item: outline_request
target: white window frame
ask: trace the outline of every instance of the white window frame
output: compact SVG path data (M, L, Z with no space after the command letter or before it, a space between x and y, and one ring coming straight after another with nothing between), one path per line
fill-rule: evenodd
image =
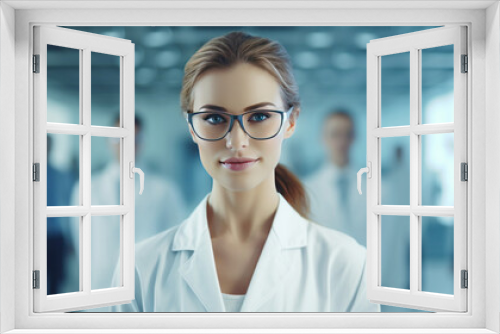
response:
M367 180L367 256L367 295L370 302L405 307L407 303L418 309L434 311L467 311L467 289L462 288L461 279L461 270L467 270L467 251L465 247L467 234L467 188L468 182L462 181L460 175L461 163L467 163L467 134L466 127L467 105L467 77L470 72L462 73L462 55L467 55L466 26L451 25L447 27L441 27L373 40L367 46L367 160L371 175ZM453 227L453 294L432 293L422 290L422 216L450 216L454 218ZM422 51L446 45L453 46L453 121L442 124L427 124L422 121ZM450 206L422 206L422 150L423 135L440 134L453 133L453 164L454 204ZM389 215L408 217L410 247L409 290L382 286L382 241L383 218ZM384 127L382 120L384 112L381 105L385 94L382 90L382 57L401 53L409 53L409 125ZM381 174L381 154L382 140L390 137L409 138L409 205L388 205L381 202L382 181ZM397 223L406 224L408 220L402 220Z
M65 311L88 309L109 304L127 303L134 299L135 218L135 184L132 169L135 163L135 133L134 129L135 103L134 95L135 51L134 44L127 40L58 27L42 25L34 27L34 53L39 56L39 73L33 74L34 94L33 104L34 144L34 162L40 165L39 180L33 184L34 202L34 270L38 270L40 279L39 288L34 290L34 312ZM78 112L80 116L79 124L56 123L47 121L47 45L54 45L79 51L79 88L80 100ZM50 217L78 217L79 263L79 292L47 295L47 226L46 219ZM47 206L47 137L48 133L79 136L79 202L77 206ZM104 289L91 289L91 244L91 219L92 215L119 217L120 226L118 258L120 262L119 279L121 286ZM91 79L92 65L91 57L94 52L119 57L119 95L120 123L118 127L95 126L91 120ZM116 138L120 140L120 202L115 205L92 205L91 194L91 138Z
M173 333L175 328L193 329L185 332L235 332L235 328L261 328L252 332L284 332L286 327L292 332L340 333L349 328L351 333L386 333L390 331L396 333L492 333L500 331L500 230L499 226L500 176L497 170L500 163L500 114L500 21L497 1L288 1L183 2L171 1L158 2L140 1L14 1L5 0L0 5L0 139L0 277L0 332L35 333L58 328L66 334L73 329L84 329L93 333L103 333L112 329L127 329L128 333L147 333L146 328L154 328ZM468 111L469 190L468 217L468 267L469 271L468 312L463 313L341 314L324 313L228 314L177 313L173 314L93 314L89 313L33 314L33 292L31 288L33 203L30 176L33 152L31 146L33 129L31 91L32 28L35 24L120 26L125 25L302 25L306 26L325 25L408 25L415 26L468 25L469 41ZM140 326L144 329L130 330Z

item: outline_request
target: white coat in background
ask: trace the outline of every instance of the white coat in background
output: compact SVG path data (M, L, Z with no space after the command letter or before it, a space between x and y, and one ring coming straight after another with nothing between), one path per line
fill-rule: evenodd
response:
M249 312L376 312L380 310L379 305L370 303L366 296L365 268L366 250L352 238L344 234L313 223L299 215L280 193L280 201L273 223L252 277L240 311ZM225 308L216 270L206 212L209 193L186 220L182 224L149 239L137 246L135 268L135 300L127 304L112 306L110 311L117 312L224 312ZM118 282L117 269L113 281Z
M136 176L135 213L135 239L136 243L148 238L179 224L187 217L187 211L179 188L173 183L162 177L151 172L141 164L137 163L145 173L144 193L140 196L138 191L139 187L138 176ZM111 282L114 268L118 260L120 247L120 233L119 216L91 216L91 261L92 275L91 289L112 288ZM120 176L119 162L111 162L100 172L92 175L92 205L119 205L119 193L118 184ZM71 224L74 244L78 245L78 224ZM74 187L72 201L73 205L78 205L78 187ZM78 282L78 268L72 270L68 267L72 280ZM70 263L78 265L78 258L74 258ZM101 309L93 309L92 312L101 311Z
M381 252L382 257L381 266L381 286L405 289L410 289L410 220L408 216L383 215L381 218L381 239L382 243ZM408 163L393 163L390 170L383 174L381 178L381 205L410 205L410 167ZM395 307L384 306L384 308L391 312L398 311Z
M325 163L319 170L304 180L304 185L309 196L311 208L311 220L328 227L344 233L353 237L361 245L366 246L366 190L361 196L357 190L357 170L349 166L344 168L340 168L330 163ZM344 175L347 179L347 191L344 195L337 185L337 179ZM347 205L343 205L342 196L347 196L346 201Z

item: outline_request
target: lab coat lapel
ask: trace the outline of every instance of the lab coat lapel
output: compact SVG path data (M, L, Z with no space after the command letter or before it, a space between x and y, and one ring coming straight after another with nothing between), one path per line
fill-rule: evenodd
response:
M253 275L240 311L243 312L254 312L265 302L270 299L282 280L284 279L287 272L290 268L290 251L284 250L283 251L274 233L270 233L265 244Z
M245 297L244 301L242 305L241 312L256 312L262 304L269 300L282 284L298 253L297 249L307 245L307 221L299 215L280 193L280 202L274 219L273 224L258 261Z
M225 309L220 290L213 254L206 216L207 195L187 220L182 223L177 232L174 241L173 250L193 250L192 255L185 261L180 264L179 271L183 278L206 309L207 312L224 312Z
M278 194L280 199L277 211L270 231L258 261L241 308L241 312L256 312L261 305L272 297L286 276L297 256L297 249L307 245L307 221L298 214L282 195ZM225 308L221 293L213 254L212 245L208 228L206 210L208 194L193 212L190 217L180 225L175 236L173 246L173 251L192 250L192 255L187 260L180 264L179 272L208 312L224 312Z
M204 237L203 239L188 261L183 264L180 269L181 274L187 283L204 306L207 312L224 312L224 306L212 253L212 248L210 240L206 241Z

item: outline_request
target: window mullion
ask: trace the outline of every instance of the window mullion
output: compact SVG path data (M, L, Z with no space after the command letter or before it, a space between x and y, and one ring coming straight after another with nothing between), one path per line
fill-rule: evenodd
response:
M54 123L48 122L47 125L47 132L50 133L56 134L75 135L83 135L89 132L89 128L85 126L81 125L74 124Z
M415 126L411 131L419 135L433 134L454 133L454 124L452 123L445 123L443 124L420 124Z
M120 108L123 121L121 125L124 129L129 131L122 141L121 181L123 185L123 192L121 195L121 204L129 212L121 217L121 245L120 254L122 273L121 282L124 287L132 292L129 298L134 299L133 288L134 284L135 250L134 240L135 228L134 220L135 212L135 180L130 177L130 163L132 160L135 167L135 113L134 109L135 101L134 92L135 74L133 70L135 62L134 52L132 52L120 58L121 69L120 74L121 81L120 90Z
M420 237L419 218L413 210L420 204L419 197L420 192L419 188L420 162L420 153L419 136L415 133L415 129L419 122L419 118L420 98L421 94L420 87L420 63L419 50L414 48L410 52L410 144L410 290L412 294L417 292L420 287L421 257L420 254Z
M377 90L368 94L376 99L376 110L368 110L367 123L369 126L368 138L370 138L371 132L381 127L382 121L382 102L381 97L382 93L381 89L382 79L382 58L371 53L367 55L368 59L369 68L367 77L367 81L377 80ZM376 205L381 205L382 192L381 187L381 138L377 138L368 142L367 147L368 152L373 152L370 145L375 144L376 150L371 160L368 153L368 161L373 160L372 167L376 169L372 174L373 189L369 193L370 185L367 181L367 197ZM382 258L381 235L382 230L381 225L381 215L371 216L373 223L368 227L369 239L373 240L375 245L371 248L376 250L376 261L372 262L376 264L377 281L371 289L375 289L382 284ZM367 85L367 91L371 91L371 86ZM368 263L367 268L372 266L372 263ZM376 232L375 236L373 233L374 229ZM370 218L367 223L371 223ZM371 283L373 284L373 279Z
M80 228L80 281L83 285L82 291L90 294L91 286L91 229L91 216L90 212L91 200L91 133L87 132L83 137L83 156L80 161L83 172L82 188L83 194L83 206L90 209L83 217ZM80 63L81 73L81 90L82 112L81 114L83 126L87 127L91 127L91 52L88 47L83 50L83 57Z

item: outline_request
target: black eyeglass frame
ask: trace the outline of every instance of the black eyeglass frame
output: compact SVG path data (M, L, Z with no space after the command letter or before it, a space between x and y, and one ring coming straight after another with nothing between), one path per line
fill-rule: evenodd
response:
M271 139L278 135L281 132L283 124L289 119L291 113L295 106L293 106L287 110L289 111L269 110L255 110L249 111L239 115L234 115L226 112L214 111L201 112L191 113L187 112L186 120L191 126L194 132L197 136L199 138L206 141L217 141L222 139L226 137L229 132L231 131L234 124L235 119L239 122L240 126L247 135L251 138L257 140L264 140ZM265 112L278 112L281 116L281 123L278 131L273 136L265 138L257 138L250 135L246 130L243 124L243 116L250 113L256 113L260 111ZM221 137L216 139L207 139L202 137L197 133L193 124L192 117L197 114L222 114L227 115L230 119L230 124L228 129L225 134Z

